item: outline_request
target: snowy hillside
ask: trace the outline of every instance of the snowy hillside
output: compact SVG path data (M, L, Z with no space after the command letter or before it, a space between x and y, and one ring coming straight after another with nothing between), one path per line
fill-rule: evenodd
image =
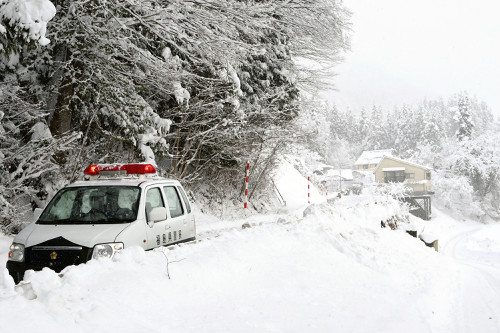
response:
M326 201L314 190L313 201L319 202L307 207L306 181L291 168L276 183L290 204L290 209L279 214L255 215L245 218L222 221L210 216L198 215L198 241L193 243L145 252L138 248L128 248L112 260L100 260L64 270L61 276L48 269L27 275L25 279L31 283L24 289L15 286L5 267L6 255L11 239L0 235L0 323L2 331L37 332L84 332L103 331L110 328L122 332L440 332L499 332L500 326L500 226L458 222L437 210L432 221L410 220L415 226L439 236L440 248L439 254L403 231L380 227L380 221L405 212L393 198L372 193ZM240 228L247 221L251 228Z

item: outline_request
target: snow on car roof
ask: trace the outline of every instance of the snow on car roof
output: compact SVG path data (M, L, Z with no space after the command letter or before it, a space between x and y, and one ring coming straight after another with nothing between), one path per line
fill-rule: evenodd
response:
M103 178L95 180L85 181L78 181L71 184L67 185L67 187L90 186L138 186L141 184L167 183L171 183L177 185L180 183L177 180L165 178L156 177L144 178L137 178L126 177L122 178Z

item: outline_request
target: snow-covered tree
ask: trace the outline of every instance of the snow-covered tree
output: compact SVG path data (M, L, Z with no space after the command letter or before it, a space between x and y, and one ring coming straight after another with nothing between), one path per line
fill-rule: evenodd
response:
M334 105L329 113L327 121L330 123L330 127L331 133L333 138L338 139L342 138L347 139L348 133L347 123L346 122L345 115L340 111L336 105Z
M164 172L192 183L201 179L214 182L223 174L239 173L245 160L268 160L261 154L272 154L280 142L291 137L289 126L300 112L300 87L314 87L314 74L300 66L298 59L338 61L340 51L347 47L348 14L340 2L323 0L264 0L246 1L234 0L172 1L140 0L52 1L58 13L32 18L40 29L32 34L22 20L9 20L7 8L15 2L21 10L24 3L51 4L48 0L30 1L20 0L0 1L0 43L0 83L5 86L22 87L22 93L16 95L14 106L2 114L3 122L14 117L15 103L34 106L30 123L13 123L16 131L22 126L26 127L21 145L30 145L33 137L24 135L33 124L55 142L70 138L71 145L59 145L43 157L62 170L80 170L90 162L152 161ZM70 172L66 180L77 178L79 172Z
M383 116L382 111L380 107L373 105L370 120L370 134L367 138L367 143L371 149L385 149L386 142L387 138L386 134L385 125L383 121Z
M442 159L441 170L446 171L450 174L466 178L473 191L473 201L479 205L483 212L482 216L488 216L498 220L500 217L500 164L498 143L500 138L496 130L490 130L472 139L459 142L450 139L443 152Z
M23 45L32 41L36 41L41 45L46 45L51 41L45 37L47 22L53 18L56 12L55 6L48 0L29 1L25 0L0 0L0 56L12 60L18 56L22 49Z
M355 138L354 142L359 143L366 144L367 137L368 138L371 134L371 126L370 119L365 109L363 108L360 115L359 122L357 128L357 134Z
M416 132L414 129L415 124L414 120L415 116L414 110L409 105L405 105L401 109L395 124L396 135L394 144L394 148L398 151L401 156L405 158L409 156L414 153L418 141L415 136Z
M109 155L104 159L111 160L118 156L127 156L131 159L168 159L170 173L182 178L188 174L195 175L208 165L226 164L230 160L237 161L241 157L230 153L225 147L228 140L249 139L242 134L252 135L258 127L262 127L261 136L267 126L289 121L297 115L298 84L304 80L304 75L300 75L292 57L334 59L340 49L346 46L345 27L346 13L340 5L327 1L257 1L245 2L233 0L219 1L175 1L161 4L156 1L75 1L56 2L59 11L49 25L48 36L55 40L48 47L22 56L20 62L30 73L20 79L39 95L49 112L46 120L53 135L60 135L69 131L82 131L82 146L93 145L82 154L83 159L94 159L111 151L118 151L116 156Z
M459 141L462 141L471 139L474 126L474 122L472 116L469 97L465 93L459 97L458 106L453 119L457 122L458 128L456 132L456 136Z
M26 102L28 93L21 87L16 84L15 77L8 75L0 84L0 208L0 228L9 231L16 231L21 225L29 220L32 207L42 206L42 201L46 199L52 182L64 174L69 179L73 170L61 170L52 157L59 153L74 149L77 137L73 135L66 135L59 138L53 138L47 126L43 121L43 113L39 105Z
M437 151L441 145L441 141L444 137L443 136L444 131L442 123L438 116L439 114L434 108L429 110L424 110L422 114L423 116L423 120L420 144L427 145L431 147L435 151Z

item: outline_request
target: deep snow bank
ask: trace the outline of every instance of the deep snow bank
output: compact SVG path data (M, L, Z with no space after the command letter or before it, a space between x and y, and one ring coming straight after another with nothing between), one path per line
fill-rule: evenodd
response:
M299 173L285 166L277 183L288 199L288 207L280 214L251 214L248 218L222 220L200 214L197 218L198 243L145 252L138 248L128 248L112 260L99 260L75 267L68 267L61 276L47 269L25 275L37 299L29 300L18 291L4 266L11 238L0 235L0 326L4 331L61 332L79 332L102 331L111 327L122 332L310 332L468 332L478 328L483 332L498 332L500 305L495 290L500 290L499 281L493 277L498 270L486 271L486 275L470 262L488 254L488 264L500 258L500 238L492 234L499 229L478 230L478 224L468 225L475 232L471 238L465 229L457 230L458 222L437 211L429 224L411 217L415 227L436 233L449 256L437 253L403 231L380 228L380 221L407 214L407 210L389 195L366 189L363 195L331 199L328 203L313 188L312 205L307 207L307 184ZM242 223L249 223L252 228L242 229ZM459 263L454 259L454 254L461 255Z
M146 331L202 332L225 331L251 332L262 331L294 332L313 331L363 332L372 331L397 332L426 332L437 326L447 327L454 317L440 308L436 300L445 300L451 285L448 279L458 273L448 261L403 232L380 228L380 220L394 214L394 203L359 197L357 201L350 197L333 203L310 206L303 219L295 215L269 216L252 216L254 227L244 230L239 227L245 220L235 220L225 223L226 227L210 232L213 222L200 221L201 236L198 243L145 252L138 248L128 248L113 260L92 261L85 265L66 268L62 277L49 270L27 274L26 280L30 282L37 298L29 301L14 290L13 282L8 276L2 259L0 271L0 321L6 330L35 331L99 331L109 327L125 332ZM445 315L438 320L435 316L441 310ZM168 270L171 280L167 276L167 256L169 261Z

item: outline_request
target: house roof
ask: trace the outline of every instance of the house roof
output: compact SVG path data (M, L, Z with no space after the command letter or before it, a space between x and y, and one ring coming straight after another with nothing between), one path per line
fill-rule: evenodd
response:
M363 152L359 157L354 164L355 166L360 165L374 164L376 165L381 161L384 156L394 156L395 154L395 150L393 149L387 149L383 150L379 150L363 151Z
M383 159L388 159L399 162L405 164L420 168L426 170L430 171L433 169L428 167L411 162L392 156L383 156L380 160L375 169L375 173L379 167ZM389 168L384 168L384 170L387 169Z
M318 169L313 172L321 177L319 178L332 178L337 179L341 178L344 180L353 180L353 178L352 169L340 169L342 170L337 169L332 166L325 165L320 169Z

